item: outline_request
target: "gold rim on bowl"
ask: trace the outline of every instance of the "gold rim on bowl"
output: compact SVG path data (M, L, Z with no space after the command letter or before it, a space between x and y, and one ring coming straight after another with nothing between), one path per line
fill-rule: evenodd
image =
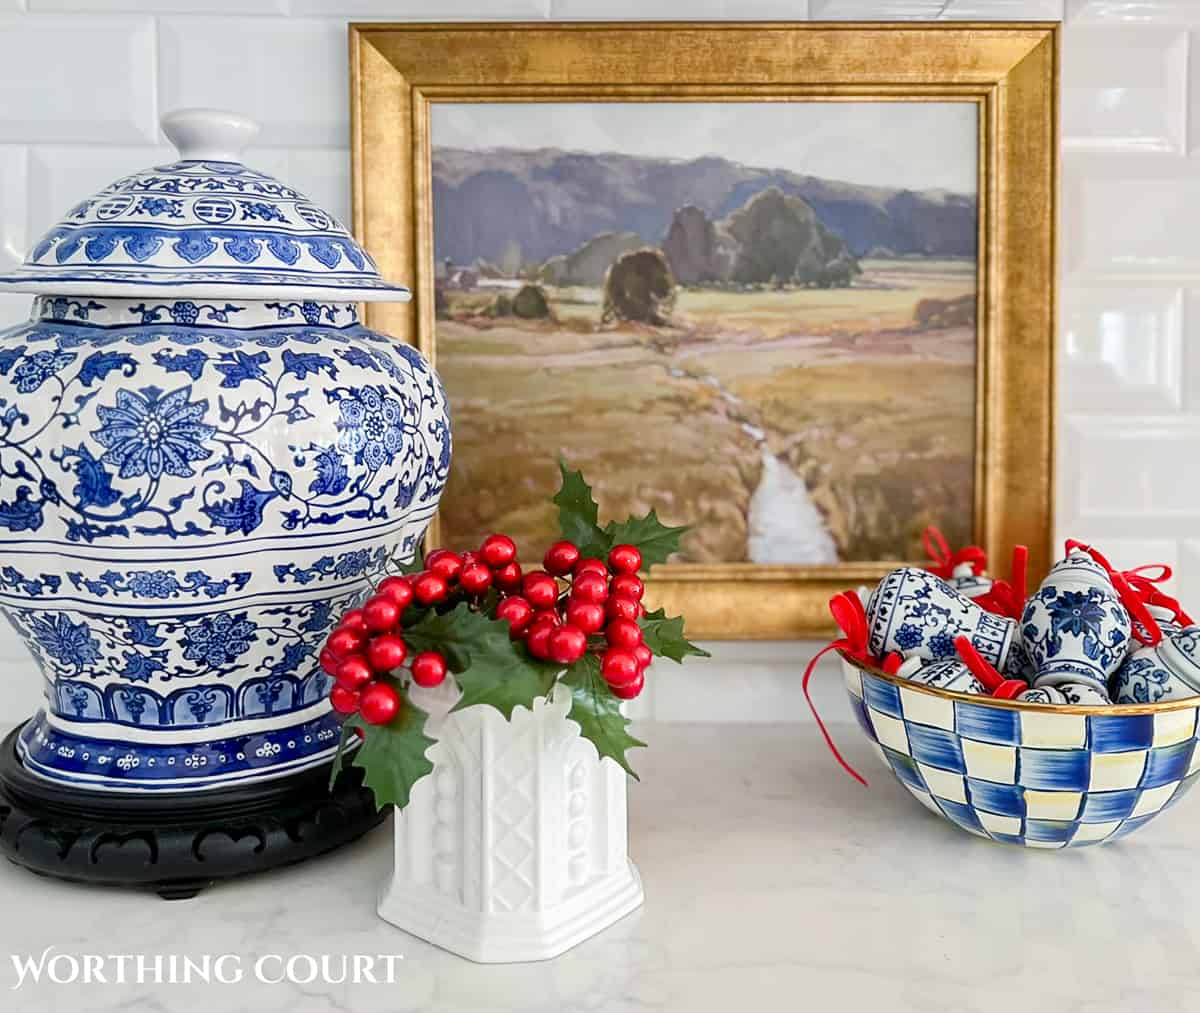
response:
M840 647L838 651L844 661L856 668L888 683L934 697L955 701L960 701L980 706L1009 710L1104 716L1130 716L1163 713L1179 710L1200 708L1200 695L1145 704L1076 704L1062 705L1003 699L942 689L913 682L901 676L889 674L850 655Z

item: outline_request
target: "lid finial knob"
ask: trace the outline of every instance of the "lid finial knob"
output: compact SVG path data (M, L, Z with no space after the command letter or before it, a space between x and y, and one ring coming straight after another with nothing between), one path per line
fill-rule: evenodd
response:
M241 151L253 141L259 130L258 124L250 118L231 111L203 108L185 108L166 113L161 120L161 127L184 161L229 162L242 162Z

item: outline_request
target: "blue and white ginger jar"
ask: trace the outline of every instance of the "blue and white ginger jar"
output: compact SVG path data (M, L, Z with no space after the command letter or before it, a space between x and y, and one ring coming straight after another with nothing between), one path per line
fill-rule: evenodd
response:
M179 149L180 160L123 178L66 213L0 289L36 294L31 320L0 335L0 606L29 647L45 679L46 706L24 728L18 745L25 767L52 780L108 791L202 790L281 776L327 762L340 734L326 698L332 680L317 666L318 648L335 621L391 559L411 557L437 506L448 475L451 445L447 403L439 378L417 352L361 325L357 301L409 298L407 290L388 284L345 228L286 184L240 164L239 152L257 128L234 114L189 109L164 118L163 129Z

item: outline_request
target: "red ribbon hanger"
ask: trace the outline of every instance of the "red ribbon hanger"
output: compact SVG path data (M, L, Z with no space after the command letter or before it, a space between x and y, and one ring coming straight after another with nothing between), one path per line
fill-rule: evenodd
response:
M1087 554L1105 570L1118 594L1119 599L1134 621L1133 635L1140 643L1155 645L1161 642L1163 634L1156 621L1146 607L1148 593L1161 594L1153 585L1170 577L1172 571L1164 564L1151 564L1128 571L1117 571L1108 560L1098 549L1074 539L1066 539L1065 552L1068 557L1075 549ZM1147 577L1141 572L1156 567L1161 569L1160 577L1155 578ZM1144 586L1150 586L1151 592L1139 591L1134 583ZM1179 603L1170 598L1177 608Z
M1003 699L1012 699L1029 688L1023 680L1006 679L977 652L967 635L959 635L954 641L956 650L964 664L986 689L992 697Z
M805 671L802 686L807 703L830 751L843 769L864 786L869 786L867 781L840 754L816 708L809 691L810 679L820 658L830 651L836 649L855 659L874 667L880 667L889 674L894 674L899 667L902 660L898 654L890 654L881 665L868 649L869 630L864 607L856 592L846 591L833 596L829 603L830 612L844 635L832 641L818 652L810 661Z
M1027 595L1027 582L1028 548L1023 545L1016 545L1013 549L1011 567L1011 581L994 580L992 587L987 593L973 599L977 604L991 612L1009 617L1015 620L1020 618L1024 608Z
M952 554L944 535L936 526L930 525L922 532L922 542L930 562L924 569L944 579L950 579L958 566L964 563L970 564L977 575L983 574L987 568L987 556L985 551L977 545L969 545Z

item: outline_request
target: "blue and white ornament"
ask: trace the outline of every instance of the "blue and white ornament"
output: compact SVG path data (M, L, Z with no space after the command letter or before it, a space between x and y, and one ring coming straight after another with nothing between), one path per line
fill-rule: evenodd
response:
M1033 683L1038 687L1074 683L1089 683L1101 692L1107 693L1107 680L1125 658L1130 646L1131 620L1115 589L1105 568L1085 553L1075 550L1053 567L1034 595L1027 601L1020 623L1021 642L1036 668Z
M1017 638L1015 622L1009 618L986 611L938 577L918 567L904 567L892 571L881 580L872 594L866 608L869 631L868 647L871 654L880 658L894 652L905 658L918 657L930 662L956 658L955 638L966 635L982 658L1003 674L1010 675L1010 664L1024 669L1023 656L1011 653ZM1012 677L1021 677L1022 672L1011 671Z

